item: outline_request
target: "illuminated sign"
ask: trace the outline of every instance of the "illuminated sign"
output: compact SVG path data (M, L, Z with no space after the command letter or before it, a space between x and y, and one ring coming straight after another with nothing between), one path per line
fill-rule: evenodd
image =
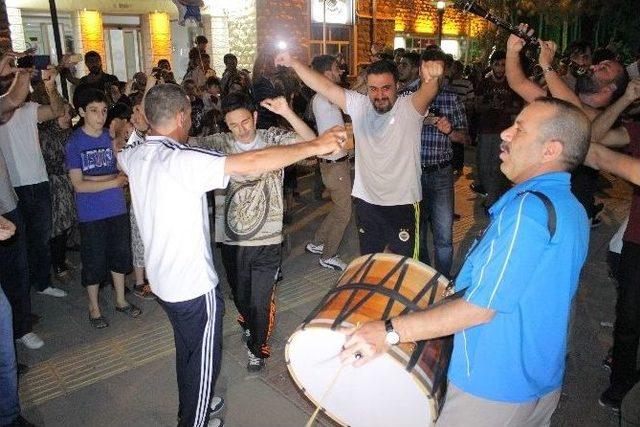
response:
M322 22L338 24L351 24L352 6L352 0L311 0L311 21L316 22L322 23Z

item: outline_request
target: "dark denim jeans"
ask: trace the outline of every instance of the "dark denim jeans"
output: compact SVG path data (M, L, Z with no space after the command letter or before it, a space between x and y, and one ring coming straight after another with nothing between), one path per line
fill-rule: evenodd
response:
M49 244L52 228L52 215L51 211L52 203L49 182L45 181L37 184L18 187L14 187L19 199L18 205L24 220L26 229L27 251L29 270L29 280L32 287L37 291L41 291L50 286L51 254Z
M32 331L30 291L25 231L25 225L19 210L15 209L2 215L16 225L16 234L9 239L0 242L0 284L11 306L13 313L13 325L14 337L18 338Z
M452 165L429 172L422 173L421 179L423 199L420 206L420 251L419 260L429 265L448 278L452 267L453 251L452 232L454 208L454 181ZM434 256L434 263L431 265L427 244L427 235L430 228L433 234Z
M0 425L4 426L12 423L19 416L20 410L18 397L17 368L12 327L12 323L11 308L7 299L0 287Z

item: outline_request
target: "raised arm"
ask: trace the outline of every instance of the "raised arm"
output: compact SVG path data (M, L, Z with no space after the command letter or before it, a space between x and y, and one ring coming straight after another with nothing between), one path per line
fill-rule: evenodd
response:
M268 110L273 112L281 116L286 119L293 129L303 140L308 141L315 139L317 136L313 130L298 116L295 113L291 108L284 97L279 97L275 98L269 98L264 100L259 104Z
M619 153L599 144L591 144L584 164L595 169L606 171L626 180L636 185L640 185L640 160L627 155Z
M332 154L342 149L347 136L344 128L337 126L326 132L318 138L313 140L291 145L285 145L247 152L228 156L225 162L225 175L247 175L258 174L273 170L279 169L309 157Z
M608 146L617 145L610 142L613 141L618 141L621 143L617 146L625 145L629 143L629 135L625 128L610 129L623 111L633 102L640 97L640 77L637 77L630 81L625 91L624 95L606 109L592 122L591 133L591 139L595 142L601 142ZM603 143L606 139L607 143Z
M37 112L38 122L42 122L55 119L65 114L65 109L64 102L57 89L55 79L57 72L51 65L47 70L42 70L42 76L46 91L49 97L50 103L49 105L40 105Z
M438 93L439 87L439 81L442 77L444 69L443 61L421 61L420 74L422 83L417 91L412 94L411 100L413 105L417 112L421 115L425 114L429 106Z
M282 52L275 57L275 65L285 66L293 69L301 80L311 89L323 95L333 103L339 107L344 111L346 108L346 101L344 89L336 84L320 73L312 69L295 58L292 58L289 52Z
M550 41L546 41L540 40L540 44L539 65L542 67L549 92L555 98L564 100L582 109L586 113L580 100L578 96L564 81L553 67L553 62L557 48L556 42Z
M525 45L525 41L521 38L515 35L510 35L507 42L506 65L506 76L509 86L522 98L529 103L539 97L546 96L546 92L539 86L527 78L522 68L520 61L520 53ZM520 24L522 29L527 29L526 25ZM533 30L529 30L529 34L533 34Z
M2 97L2 102L0 102L1 114L11 111L19 107L26 99L30 89L30 85L31 71L27 69L17 69L13 82L9 89Z

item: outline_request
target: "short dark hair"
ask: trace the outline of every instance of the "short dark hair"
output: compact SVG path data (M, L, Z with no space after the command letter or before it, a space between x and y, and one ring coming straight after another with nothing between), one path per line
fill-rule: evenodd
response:
M420 66L420 55L416 52L407 52L402 55L403 60L404 59L405 59L410 62L411 66L415 68L421 67Z
M218 86L219 88L221 87L221 83L220 79L214 76L211 76L207 78L206 82L206 86L207 88L211 88L213 86Z
M208 43L208 39L203 35L197 35L195 39L195 44L204 44Z
M491 53L491 54L489 58L489 64L492 64L497 61L500 60L506 59L506 52L503 50L496 50Z
M108 109L107 116L104 127L108 128L113 120L117 118L129 120L132 114L132 110L130 106L125 103L117 102Z
M385 59L381 59L370 64L366 69L365 76L373 74L379 75L380 74L392 74L395 82L399 82L399 75L397 67L394 62Z
M170 84L158 85L151 88L146 94L144 102L144 112L148 122L153 127L158 125L167 120L173 119L178 113L186 111L190 108L190 102L185 91L177 84L168 83Z
M88 105L95 102L103 103L108 106L108 100L104 91L99 90L94 88L87 87L80 90L75 103L75 107L78 109L82 108L84 111ZM78 91L78 89L75 90Z
M88 51L84 56L84 60L85 62L93 58L94 59L102 60L101 59L101 57L99 53L95 51Z
M556 109L556 112L543 122L539 128L540 140L543 142L549 140L558 140L563 146L563 162L566 166L566 170L570 171L584 162L586 156L590 145L591 123L583 111L574 105L566 101L560 99L549 97L539 97L533 102L541 103L552 106Z
M157 64L157 67L162 68L164 64L168 65L170 69L171 67L171 65L169 60L164 58L162 59L160 59Z
M594 50L592 54L592 65L596 65L606 60L617 60L617 55L613 50L606 48L599 48Z
M397 48L393 50L394 57L395 55L404 56L407 52L405 48Z
M311 64L311 68L320 73L323 73L331 70L332 65L336 62L335 56L329 55L317 55L312 59Z
M252 114L256 111L256 107L251 97L243 93L239 92L235 92L228 95L222 99L221 107L223 116L233 111L240 109L244 109L248 110Z
M564 56L569 57L576 54L585 54L588 50L592 52L591 45L587 41L581 40L575 40L571 43L570 43L565 52Z
M439 49L429 49L431 50L427 50L423 51L420 57L421 61L442 61L444 64L447 61L446 54Z
M224 54L223 61L226 66L230 61L235 59L237 62L237 58L234 54L230 53Z

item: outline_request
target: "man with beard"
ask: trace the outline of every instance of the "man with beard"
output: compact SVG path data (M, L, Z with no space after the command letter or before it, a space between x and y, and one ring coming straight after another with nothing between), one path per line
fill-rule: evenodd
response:
M89 70L89 74L81 78L74 77L69 68L62 68L61 73L69 82L76 86L73 96L73 103L75 107L79 95L82 91L91 88L97 89L103 92L107 90L107 87L113 84L117 84L119 80L116 76L105 73L102 68L101 56L95 51L88 51L84 57L84 61L87 68Z
M491 70L480 82L476 91L476 112L478 116L478 140L476 152L477 176L477 181L470 186L472 190L487 197L483 204L486 210L505 192L510 184L500 169L500 132L511 124L511 114L515 114L521 106L520 100L510 88L505 77L505 52L501 50L495 50L491 55L489 59Z
M628 75L624 67L618 62L614 60L604 60L590 67L588 72L576 78L575 92L570 89L553 66L553 61L557 45L552 41L542 41L539 62L543 70L549 93L554 97L566 100L582 109L591 121L600 114L601 110L617 100L624 93L628 80ZM527 79L520 65L519 55L526 42L521 38L511 34L507 43L507 60L506 67L509 84L513 90L529 102L540 96L547 96L546 91L538 85ZM602 210L602 205L595 206L594 194L597 189L597 172L590 168L581 166L572 173L572 191L584 206L591 221L592 228L600 224L597 214ZM526 25L521 24L519 28L523 32L533 33Z
M398 70L393 62L382 60L371 63L366 70L367 96L343 88L291 56L287 51L276 55L275 64L293 68L300 79L309 87L326 98L351 116L356 144L355 167L355 178L352 192L355 202L361 253L365 254L388 251L407 256L417 258L419 252L416 225L419 220L419 203L422 199L421 184L421 133L424 117L439 88L439 80L443 74L443 65L441 61L421 61L422 86L410 96L397 96Z

